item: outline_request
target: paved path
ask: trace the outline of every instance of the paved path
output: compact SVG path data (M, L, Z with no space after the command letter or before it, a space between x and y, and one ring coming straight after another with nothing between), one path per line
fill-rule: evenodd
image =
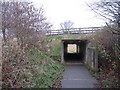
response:
M64 74L63 79L61 83L62 84L62 88L95 88L96 84L98 83L96 79L92 77L86 68L83 64L69 64L65 66L67 67L66 68Z

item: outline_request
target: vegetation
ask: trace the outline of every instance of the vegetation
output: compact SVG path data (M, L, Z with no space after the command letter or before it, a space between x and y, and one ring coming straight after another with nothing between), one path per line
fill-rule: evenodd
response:
M67 35L63 37L59 36L45 36L45 32L47 32L53 26L47 20L47 19L44 15L44 11L42 7L39 9L35 8L33 4L29 2L6 2L8 1L1 3L2 7L2 32L3 36L2 55L2 87L5 88L46 88L59 87L60 83L59 82L65 66L60 63L60 45L61 39L68 38L74 38L75 40L76 36L67 36ZM120 2L117 0L114 2L111 0L107 0L110 2L106 2L102 0L101 3L95 4L98 6L95 8L95 12L99 7L101 12L97 12L101 15L103 14L105 18L109 18L109 20L113 22L112 23L108 22L106 27L103 27L103 30L100 31L91 36L88 36L91 45L97 48L98 52L98 59L99 69L97 73L94 71L88 66L89 69L94 75L101 83L102 87L117 88L115 87L120 88L120 81L119 83L120 76L119 72L120 68L119 63L120 65L120 12L119 14L120 8ZM63 29L66 29L71 28L74 24L70 21L67 21L60 24ZM108 12L109 13L112 17L108 16ZM67 32L68 31L62 31L66 34Z
M106 20L106 25L108 26L103 27L103 30L99 32L95 35L91 37L91 43L96 47L97 47L98 52L99 52L98 56L99 62L99 75L96 77L101 81L102 87L115 88L119 88L120 86L120 81L119 83L120 75L120 57L120 12L120 1L118 0L99 0L101 1L97 1L90 5L87 5L96 13L100 16Z
M28 85L28 87L32 87L45 88L52 87L53 84L56 83L56 78L59 78L63 71L63 69L64 69L62 64L59 64L61 63L55 60L53 60L49 57L40 51L36 48L37 49L33 48L34 49L30 48L32 49L28 50L29 54L28 54L30 62L32 68L31 73L33 73L33 78L32 82ZM58 87L57 85L56 87Z
M5 45L3 48L3 58L2 73L3 78L2 79L4 88L8 87L17 88L21 87L34 88L42 88L55 87L59 87L59 82L57 86L53 86L54 83L56 83L56 80L60 78L61 78L62 72L63 74L64 67L60 62L54 59L54 60L49 57L49 55L48 55L42 51L37 47L32 47L25 50L20 48L19 46L15 46L8 44L11 46Z
M119 84L119 62L117 58L118 57L117 53L119 52L116 52L116 48L114 47L116 47L117 39L116 35L113 35L112 31L111 33L108 27L104 27L102 31L98 32L94 35L93 35L90 37L89 38L90 41L92 46L96 47L98 51L98 67L99 69L97 73L94 73L94 74L96 77L101 83L102 87L115 88L120 87Z
M60 53L59 51L60 47L58 46L53 47L53 44L48 42L51 39L46 39L45 32L46 31L51 28L52 25L49 23L44 15L42 7L39 9L35 8L33 4L29 2L3 2L2 5L2 12L3 16L2 23L2 31L3 37L2 54L2 88L42 88L59 87L59 85L58 80L59 78L59 83L63 71L64 70L64 66L60 63L59 58L60 60ZM53 56L58 56L54 59ZM58 42L57 40L55 44ZM58 83L58 84L54 84L57 83Z
M60 50L61 52L61 46L60 45L62 37L63 36L48 36L47 38L46 36L46 41L48 41L50 43L48 44L51 48L50 52L49 50L48 53L49 57L51 57L53 59L60 61L61 54Z

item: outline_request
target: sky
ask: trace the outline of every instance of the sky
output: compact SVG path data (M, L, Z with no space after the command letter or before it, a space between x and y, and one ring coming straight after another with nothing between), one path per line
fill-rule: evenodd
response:
M53 28L55 29L59 29L60 27L60 23L61 23L67 20L71 20L74 24L74 28L87 27L94 27L101 26L105 25L104 21L88 7L85 2L87 2L89 4L95 1L99 1L97 0L32 0L30 1L34 2L37 7L43 6L43 8L45 12L45 16L47 17L48 21L52 23L53 24Z

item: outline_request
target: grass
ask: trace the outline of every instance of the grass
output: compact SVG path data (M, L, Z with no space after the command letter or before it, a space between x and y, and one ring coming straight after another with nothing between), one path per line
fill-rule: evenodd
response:
M32 88L31 87L43 88L47 88L52 87L52 86L55 82L54 79L59 76L60 77L62 75L64 67L61 63L55 60L53 60L47 56L47 55L43 53L39 50L34 48L33 48L29 50L28 51L28 56L30 63L32 67L31 72L33 75L32 74L32 79L31 83L26 87Z
M56 45L55 44L49 53L49 55L50 55L52 59L59 60L60 60L61 52L61 48L59 44Z
M86 64L86 66L92 76L96 77L97 75L97 71L94 70L90 65Z
M60 61L61 55L61 48L60 44L63 37L61 36L48 36L46 37L45 38L46 42L48 43L50 47L50 51L46 53L48 54L46 55L48 55L54 60Z
M57 40L57 41L62 39L64 37L60 36L47 36L44 38L47 42L51 42L53 39Z

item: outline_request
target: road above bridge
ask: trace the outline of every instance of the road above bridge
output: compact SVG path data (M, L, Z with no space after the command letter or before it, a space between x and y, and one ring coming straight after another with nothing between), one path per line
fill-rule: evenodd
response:
M62 82L61 81L62 87L63 88L97 88L98 86L99 85L97 80L91 76L89 72L85 66L85 65L81 63L79 64L66 64L66 66Z

